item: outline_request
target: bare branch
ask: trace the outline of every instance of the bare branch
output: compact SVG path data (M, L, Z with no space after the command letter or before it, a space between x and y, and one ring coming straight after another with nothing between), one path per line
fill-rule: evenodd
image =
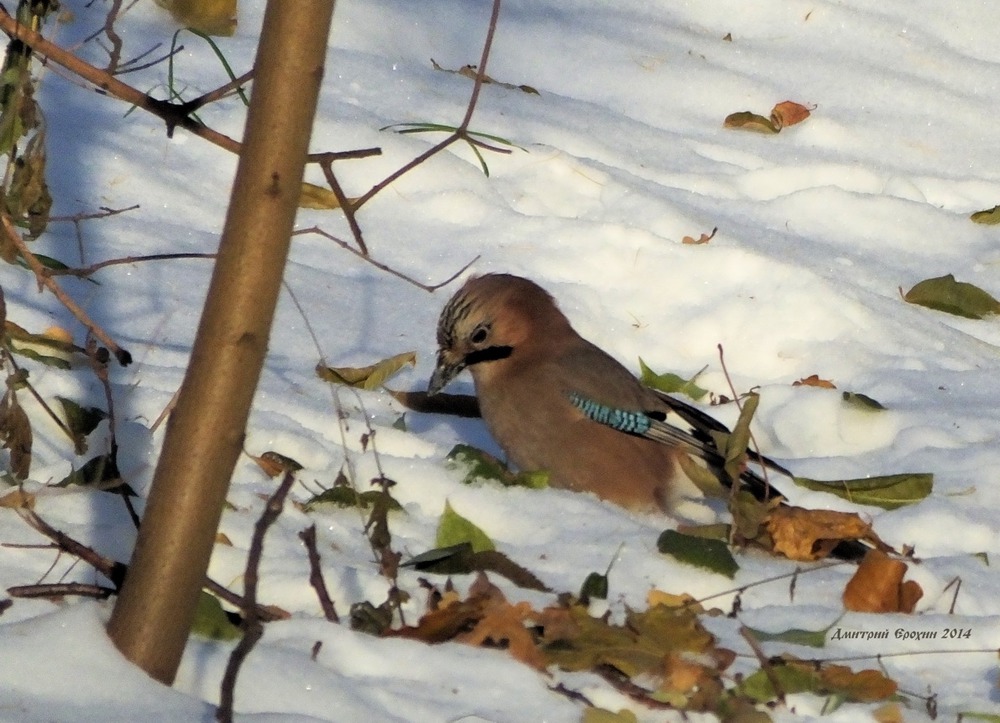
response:
M299 536L306 547L310 565L310 583L316 591L321 607L327 620L336 623L340 621L333 602L329 595L322 573L320 565L320 556L317 548L316 537L316 526L314 524L299 532Z
M264 538L269 528L281 514L285 500L295 480L294 473L287 471L284 476L281 483L269 499L260 517L256 522L251 540L244 577L244 617L241 625L243 636L233 650L228 661L221 685L219 706L216 712L216 720L226 723L233 721L233 706L235 686L240 667L257 642L263 636L263 625L257 613L256 602L259 568L262 555Z
M34 273L39 285L48 288L65 307L99 340L108 347L122 366L126 366L131 363L132 359L130 352L118 345L101 327L97 325L81 307L74 302L50 276L48 272L34 254L29 250L7 214L3 213L0 217L3 229L9 240L18 250L22 257Z

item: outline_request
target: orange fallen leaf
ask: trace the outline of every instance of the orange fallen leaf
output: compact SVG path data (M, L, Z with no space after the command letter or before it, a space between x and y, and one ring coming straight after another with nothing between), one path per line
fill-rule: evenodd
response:
M716 226L710 234L702 233L698 239L688 236L683 237L682 242L683 244L696 245L706 244L714 237L718 229Z
M0 498L0 508L25 509L34 510L36 498L34 494L25 491L19 487Z
M269 477L274 478L287 472L296 472L302 469L302 465L295 460L279 453L272 451L268 451L258 456L249 456Z
M786 100L775 105L771 113L771 119L777 128L781 128L797 124L807 119L810 115L810 109L798 103Z
M897 612L912 613L916 604L923 595L922 588L914 581L902 581L908 566L900 560L891 558L886 554L878 550L871 550L865 556L854 575L846 586L842 597L845 607L849 610L859 612Z
M792 386L808 386L831 389L836 389L836 386L829 380L819 378L817 374L813 374L808 377L802 378L792 383Z

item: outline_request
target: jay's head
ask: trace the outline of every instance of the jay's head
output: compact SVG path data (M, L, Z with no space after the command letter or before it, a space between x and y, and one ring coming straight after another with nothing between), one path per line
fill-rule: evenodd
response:
M504 370L525 362L535 353L544 353L547 344L557 342L561 335L573 333L568 321L545 290L530 280L509 274L489 274L470 278L455 294L443 308L437 327L438 359L428 389L429 394L438 393L465 368L469 368L478 384L502 377Z

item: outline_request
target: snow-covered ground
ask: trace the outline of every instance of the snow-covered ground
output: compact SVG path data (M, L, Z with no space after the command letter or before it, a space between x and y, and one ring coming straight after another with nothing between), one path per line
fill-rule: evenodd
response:
M283 296L245 447L250 452L278 451L306 465L300 479L313 489L331 484L345 463L363 488L377 473L376 458L358 442L367 416L376 430L377 457L406 513L389 517L394 547L406 557L431 549L445 501L488 533L501 551L559 591L576 592L589 572L612 566L608 604L613 616L644 606L651 588L703 597L745 586L739 618L706 618L705 625L740 656L732 670L748 673L757 666L738 624L774 632L791 628L889 631L890 640L831 639L822 650L769 642L764 649L885 670L900 686L906 721L929 719L923 699L932 695L943 720L962 712L1000 713L995 650L1000 646L1000 583L995 571L1000 515L1000 327L996 318L969 320L907 304L899 295L920 280L951 273L1000 297L1000 230L970 222L968 214L1000 204L1000 45L995 41L1000 5L889 0L646 3L639 0L505 0L488 71L497 81L533 86L539 95L494 85L485 86L471 128L504 137L524 150L487 156L490 178L460 144L401 178L358 215L374 258L428 284L443 280L478 255L473 272L503 270L531 277L551 291L580 332L637 371L639 355L653 368L689 376L708 365L698 383L728 396L716 348L721 343L736 389L761 388L755 432L763 451L804 476L833 479L902 472L934 472L930 498L893 511L859 507L821 493L787 490L797 504L863 512L887 543L917 548L908 575L925 590L915 616L844 613L840 597L850 566L801 573L791 597L788 579L754 584L793 571L797 564L749 552L734 580L678 563L656 551L657 535L674 520L633 514L583 494L465 485L443 457L459 440L497 452L480 422L407 412L405 431L392 426L404 411L384 393L338 393L348 429L342 437L334 392L313 373L318 360L349 367L414 349L419 363L392 381L397 388L423 389L433 365L436 315L458 283L429 294L309 234L295 238L286 277L323 349L315 349L301 312ZM631 704L594 674L539 674L501 651L370 637L322 619L297 531L316 523L327 583L342 616L354 602L382 603L388 593L355 510L288 508L267 537L259 596L293 615L271 625L241 672L235 702L240 720L576 721L584 707L551 689L559 682L611 711ZM183 131L167 140L161 122L47 71L40 96L48 120L49 179L59 215L141 204L138 210L81 225L85 262L149 253L210 252L217 246L235 158ZM312 149L382 148L383 156L336 165L348 194L354 197L439 139L377 130L401 122L459 123L471 88L469 79L435 70L478 62L489 14L488 3L340 0ZM111 602L16 600L0 617L0 719L14 721L209 721L232 643L192 638L173 689L157 685L122 659L103 633ZM149 432L181 381L210 272L208 260L121 265L64 286L136 357L133 366L113 369L123 476L141 494L147 491L163 431ZM37 426L30 489L44 520L108 556L127 561L135 534L117 496L99 492L45 488L81 462L53 427L33 413ZM217 545L209 575L239 591L251 530L274 483L245 457L236 471L221 529L233 546ZM56 324L83 332L26 271L2 267L9 319L35 332ZM0 548L1 587L59 579L95 582L92 570L48 549ZM723 128L724 117L744 109L764 114L786 98L815 108L809 120L771 136ZM85 368L68 373L25 362L40 393L103 406L102 389ZM142 3L117 23L129 57L169 39L174 27L153 3ZM174 73L187 98L226 80L208 46L188 35ZM244 2L236 36L217 41L238 74L252 63L263 3ZM50 29L68 47L102 26L107 4L65 0L73 18ZM74 226L54 223L35 250L79 264ZM239 138L244 108L232 98L203 110L203 121ZM819 716L827 699L797 694L771 713L777 721ZM0 509L0 543L44 543L12 510ZM426 601L415 571L402 571L409 621L418 619ZM298 223L349 237L336 212L302 211ZM889 411L868 415L841 404L843 389L873 396ZM168 71L163 64L123 78L143 90L162 89ZM555 599L492 577L510 599L541 607ZM846 704L825 720L865 720L878 705ZM894 634L969 629L964 639L902 640ZM837 391L790 385L811 373L836 383ZM670 712L635 709L644 720L672 720ZM92 42L79 51L99 65L107 61ZM717 228L708 245L681 244ZM709 410L731 424L732 405ZM710 602L729 611L732 591ZM452 391L472 392L466 377Z

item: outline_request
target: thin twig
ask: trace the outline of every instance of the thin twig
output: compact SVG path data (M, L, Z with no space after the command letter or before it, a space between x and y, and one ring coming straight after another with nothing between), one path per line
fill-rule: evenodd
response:
M22 42L36 52L92 84L98 92L112 95L159 117L165 122L170 136L175 128L180 127L238 155L242 146L238 141L207 127L191 118L185 105L158 100L119 80L106 71L97 68L46 39L40 34L20 24L0 6L0 30Z
M5 233L9 240L18 250L22 257L34 273L40 287L44 286L49 289L64 306L99 340L108 347L122 366L130 365L132 358L130 352L120 346L99 326L90 317L81 307L74 302L50 276L45 268L33 253L29 250L7 214L3 213L0 218Z
M745 626L741 626L739 631L741 635L747 642L760 664L762 670L773 688L778 703L782 705L785 703L785 692L783 687L774 670L774 667L762 649L759 642L753 634L750 629Z
M52 598L73 595L103 599L107 599L116 592L114 588L86 583L51 583L43 584L14 586L7 588L7 593L15 598Z
M315 590L321 607L327 620L336 623L340 622L334 603L330 596L323 577L320 562L320 556L317 548L316 535L316 526L314 524L298 533L307 550L310 567L310 574L309 581Z
M293 235L313 233L324 237L332 241L339 246L376 267L421 289L432 292L450 283L465 271L480 258L479 254L442 282L431 285L425 284L361 252L348 243L317 226L296 230Z
M139 203L128 207L119 209L113 209L106 207L101 207L98 212L76 214L69 216L49 216L48 223L61 222L70 222L77 223L81 221L99 219L117 215L129 211L140 209Z
M94 550L52 527L33 511L21 507L18 512L28 525L53 542L56 549L79 558L93 567L119 589L127 573L127 565L103 556ZM245 606L244 598L224 587L210 578L206 577L205 588L220 598L241 609ZM278 609L257 604L255 609L259 620L269 621L287 618L287 614Z
M473 143L467 132L475 110L480 92L486 76L486 69L498 21L502 0L494 0L481 58L463 120L453 133L440 142L395 171L371 188L354 202L353 209L358 210L373 197L403 175L459 140L466 140Z
M85 278L90 276L102 269L110 266L130 264L151 261L191 259L216 259L217 253L196 253L185 253L154 254L124 257L106 260L84 267L57 269L47 269L46 274L50 276L68 275L80 278Z
M233 650L228 661L221 685L219 706L216 711L216 720L222 723L230 723L233 719L233 707L235 686L239 670L244 661L263 634L263 624L257 613L256 602L259 568L263 551L263 540L269 528L281 514L285 499L295 480L294 473L288 471L275 491L269 499L261 515L255 525L248 552L246 569L244 576L244 600L243 619L241 625L243 636Z
M349 200L335 176L332 167L332 161L327 160L320 163L321 169L343 212L360 251L366 257L370 254L364 240L362 231L356 219L356 210L353 202Z

